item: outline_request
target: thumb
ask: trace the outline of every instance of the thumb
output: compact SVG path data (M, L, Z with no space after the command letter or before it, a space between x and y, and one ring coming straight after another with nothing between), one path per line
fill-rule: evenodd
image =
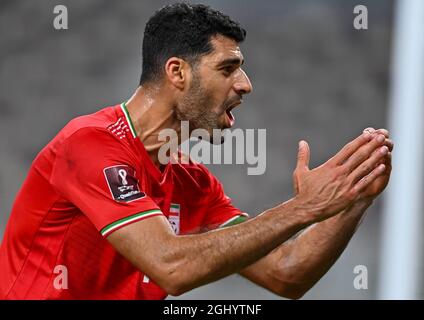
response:
M298 156L297 165L296 169L299 170L304 171L308 171L309 169L310 154L310 150L309 146L307 142L303 140L302 139L299 143Z

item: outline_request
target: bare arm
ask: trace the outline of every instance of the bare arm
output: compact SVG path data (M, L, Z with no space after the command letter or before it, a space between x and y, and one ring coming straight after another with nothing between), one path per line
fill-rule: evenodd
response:
M154 217L128 226L111 234L108 239L113 244L115 248L131 261L135 266L142 270L160 286L169 293L173 295L178 295L191 289L216 280L235 272L261 258L301 229L313 222L295 207L294 201L289 201L275 208L271 209L241 225L194 235L176 236L165 217Z
M306 148L305 143L299 152L298 167L301 183L300 190L295 198L263 213L257 217L243 224L196 235L175 236L165 217L153 217L122 228L111 234L108 239L119 252L170 294L177 295L204 284L211 282L238 271L263 257L305 227L331 217L353 204L361 192L365 188L381 174L384 167L374 167L381 157L380 153L371 154L382 145L382 140L363 134L345 147L334 157L318 168L311 170L307 169Z
M356 203L351 207L340 214L319 223L312 225L304 231L297 237L286 242L281 245L267 256L241 271L240 274L259 285L266 288L279 295L293 299L298 299L310 289L330 268L336 261L346 247L357 228L361 220L366 209L371 205L371 201L365 200Z
M391 174L391 152L393 148L393 143L389 138L388 130L381 129L374 132L380 133L386 136L384 144L388 149L387 153L377 164L383 163L385 167L384 173L371 183L361 194L360 200L340 214L313 225L306 229L296 238L288 241L280 246L265 257L240 272L241 275L281 296L298 299L315 284L328 270L335 262L343 251L361 222L366 209L371 205L373 200L382 192L387 185ZM297 189L297 175L294 176L295 189ZM373 133L375 129L369 128Z

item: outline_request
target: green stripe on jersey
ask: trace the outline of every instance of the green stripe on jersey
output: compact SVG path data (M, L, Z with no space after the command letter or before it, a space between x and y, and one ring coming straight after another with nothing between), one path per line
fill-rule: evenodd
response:
M126 102L123 102L121 105L121 107L127 120L128 125L129 124L131 132L134 138L138 137L137 136L136 131L133 124L128 111L126 106Z
M225 227L227 227L235 225L243 222L247 220L248 218L245 216L239 215L230 219L226 222L221 225L220 224L220 228Z
M127 217L124 218L114 222L103 228L100 232L103 236L104 236L114 230L122 226L130 223L138 219L143 218L154 215L161 214L162 214L161 210L155 209L151 210L149 210L144 212L138 213L134 215Z

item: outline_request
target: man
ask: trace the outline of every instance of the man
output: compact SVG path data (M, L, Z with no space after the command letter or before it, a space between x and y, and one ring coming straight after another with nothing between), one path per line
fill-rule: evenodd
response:
M72 120L37 156L17 197L9 220L0 252L0 297L8 299L164 299L168 294L177 295L236 272L283 297L299 298L323 276L342 252L358 225L365 211L387 185L391 171L390 158L393 145L386 130L368 129L320 167L310 170L308 166L310 152L306 142L300 141L297 167L294 174L295 197L250 219L241 211L233 206L218 180L202 165L195 163L162 163L158 153L164 142L157 139L162 129L173 129L180 133L180 121L189 121L191 130L202 128L209 131L231 127L234 121L231 111L252 89L250 81L241 68L244 60L238 44L245 39L245 30L228 17L205 6L178 3L163 8L152 16L146 26L143 43L143 70L139 88L127 102Z

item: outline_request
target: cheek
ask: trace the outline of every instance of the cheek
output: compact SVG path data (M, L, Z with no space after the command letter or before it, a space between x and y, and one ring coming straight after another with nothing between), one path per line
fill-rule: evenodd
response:
M214 104L214 108L217 113L221 113L224 111L226 103L227 103L230 95L230 90L227 90L227 88L223 88L222 86L216 90L215 91L213 95Z
M226 99L218 95L216 91L209 91L208 93L203 95L202 99L203 101L204 109L208 110L217 114L222 113L223 109L222 106L225 100Z
M200 95L204 106L203 107L204 110L208 110L214 113L219 115L224 112L224 106L230 94L231 88L231 79L229 78L220 77L219 75L215 75L215 77L207 79L210 81L203 81Z

